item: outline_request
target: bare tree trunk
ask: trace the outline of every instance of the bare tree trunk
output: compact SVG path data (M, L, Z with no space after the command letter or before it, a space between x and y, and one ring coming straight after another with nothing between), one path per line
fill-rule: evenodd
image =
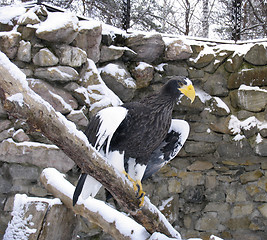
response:
M236 41L235 42L241 39L241 14L242 0L232 0L232 40Z
M209 0L203 0L202 5L203 3L202 14L202 37L208 38L209 34L209 7L208 2L209 4Z
M190 4L189 0L185 0L185 35L188 35L190 30L190 22L189 24L190 18Z
M130 27L130 14L131 4L130 0L123 0L123 22L122 26L123 24L123 29L127 31Z
M86 137L82 132L77 130L75 124L69 121L62 115L54 110L51 106L38 95L33 92L28 86L25 75L12 63L9 60L4 54L0 52L0 97L4 106L10 117L25 119L32 130L40 131L52 142L56 145L78 165L84 172L89 174L97 180L102 183L105 188L111 193L123 209L127 212L150 233L156 232L160 232L168 236L180 238L179 233L168 223L166 219L150 202L146 197L144 207L139 208L139 201L136 197L131 184L126 178L122 178L118 172L112 167L105 160L89 143Z

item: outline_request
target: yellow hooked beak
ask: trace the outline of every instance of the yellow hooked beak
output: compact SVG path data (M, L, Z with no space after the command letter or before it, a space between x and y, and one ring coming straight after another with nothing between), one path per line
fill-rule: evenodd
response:
M184 94L186 96L191 100L191 102L192 104L195 98L195 90L192 84L188 85L184 85L183 87L179 88L180 92Z

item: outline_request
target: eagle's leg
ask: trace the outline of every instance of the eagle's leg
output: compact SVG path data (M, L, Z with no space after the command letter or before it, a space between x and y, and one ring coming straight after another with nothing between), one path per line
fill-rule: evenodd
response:
M139 207L143 206L144 202L144 198L146 193L143 191L142 185L140 180L137 180L135 183L138 190L137 191L137 198L142 200L139 201L141 201L139 205Z
M129 180L132 182L134 191L137 192L136 196L138 199L142 199L139 201L141 201L139 205L140 207L143 206L144 202L145 191L144 193L142 186L142 185L140 180L135 181L134 179L133 181L133 177L132 179L129 174L125 171L123 171L123 173L127 178Z

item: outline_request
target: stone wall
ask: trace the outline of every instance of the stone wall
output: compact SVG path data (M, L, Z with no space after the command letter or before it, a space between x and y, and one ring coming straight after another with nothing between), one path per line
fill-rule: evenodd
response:
M50 12L44 7L33 7L28 10L24 9L0 24L0 49L26 74L29 86L60 112L77 125L83 131L91 116L104 107L117 105L123 102L132 101L159 89L168 78L175 75L187 76L192 80L197 92L196 101L191 105L184 97L175 109L173 117L185 119L190 123L191 131L188 140L178 156L156 174L144 182L144 188L153 203L159 207L184 238L199 237L207 239L212 233L226 239L267 240L267 69L267 43L244 43L240 44L208 42L152 33L141 33L127 34L119 30L94 21L82 20L69 13ZM74 183L78 179L79 171L72 161L40 133L31 131L23 119L17 120L8 117L0 104L0 236L2 236L11 217L12 199L16 193L25 193L29 196L50 197L39 181L40 172L46 167L54 167L66 174L69 180ZM80 239L106 238L98 229L80 218L79 231ZM103 197L103 191L98 197Z

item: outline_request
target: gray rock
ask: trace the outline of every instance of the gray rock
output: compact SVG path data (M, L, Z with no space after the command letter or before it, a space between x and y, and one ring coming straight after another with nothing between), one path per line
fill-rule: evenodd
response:
M198 69L203 68L209 65L214 59L215 58L214 53L209 53L203 52L205 53L200 52L196 58L189 58L188 61L189 66L191 66Z
M32 142L22 143L16 143L9 139L0 143L0 161L4 162L24 164L31 164L43 168L49 167L53 167L57 169L62 172L66 172L70 170L74 166L74 162L69 158L60 150L54 145L43 144L39 143Z
M128 37L125 42L126 46L130 48L137 53L136 57L133 59L136 61L143 61L149 63L155 62L157 60L163 55L165 46L164 42L160 34L156 34L147 36L145 35L140 34L138 35L133 35Z
M63 43L69 44L70 43L75 39L78 33L78 18L74 15L70 13L55 12L54 12L49 13L48 18L43 22L42 22L36 31L36 36L39 38L50 42ZM60 22L60 24L55 24L55 20L61 21Z
M265 107L267 103L267 92L254 88L250 88L252 89L239 89L239 90L232 93L231 97L232 103L234 100L238 102L236 102L237 107L238 107L241 109L253 112L259 112L265 109ZM233 94L237 94L237 96L233 96ZM234 105L236 104L234 103L233 103Z
M0 34L0 51L1 51L6 54L8 58L13 59L14 59L17 53L20 39L21 38L21 34L17 32L5 32Z
M193 52L190 46L191 45L186 44L183 40L175 39L164 39L166 46L165 52L164 59L168 61L178 60L182 60L187 59L191 56Z
M123 56L124 53L126 48L124 47L108 46L104 46L104 44L101 48L100 57L100 62L104 62L116 60Z
M21 165L17 164L9 164L9 166L8 171L10 175L13 180L18 180L22 179L31 181L35 181L39 178L40 172L38 168L37 167Z
M246 54L244 57L245 60L250 63L254 65L266 65L267 63L267 50L265 46L261 44L254 44Z
M62 204L56 204L52 206L51 207L47 213L46 218L46 222L45 220L42 224L42 231L41 231L39 236L38 237L39 240L54 239L61 239L70 240L74 239L77 235L77 224L79 227L78 220L78 216L76 215L66 207Z
M35 69L34 74L34 76L38 78L45 79L52 82L56 81L65 83L71 81L75 81L79 79L79 75L77 71L74 68L66 66L59 66L55 67L51 67L39 68Z
M59 60L60 64L65 65L67 65L73 67L79 67L84 63L85 63L87 59L87 55L86 52L81 49L77 47L73 47L68 45L56 45L54 48L56 53L59 58Z
M195 229L201 231L213 231L218 229L219 227L220 222L219 220L216 212L208 212L210 213L205 213L202 217L197 220L196 224Z
M214 97L207 101L207 103L210 109L210 113L217 116L228 116L230 114L230 110L226 104L221 99L217 97Z
M248 156L253 155L253 151L249 144L246 140L242 139L244 140L229 142L230 143L225 142L224 144L219 144L217 148L217 151L220 157L233 158L237 158L244 157Z
M220 50L215 52L215 59L213 59L209 65L204 68L204 71L210 73L214 73L220 66L225 60L229 55L233 53L233 51L224 50Z
M33 58L33 62L35 65L44 67L48 66L52 66L56 65L59 61L57 57L48 49L46 48L44 48L37 52Z
M243 55L235 54L233 56L229 57L225 63L225 68L228 72L232 73L237 71L241 66L243 61Z
M164 72L167 76L188 76L188 72L185 66L183 66L178 64L174 64L170 63L171 64L167 64L163 66Z
M23 129L20 129L15 132L14 133L12 137L16 142L19 142L30 141L30 140L29 136L25 133Z
M134 80L131 76L126 67L121 63L115 64L111 63L100 69L102 70L100 74L102 78L105 82L108 87L116 94L118 95L120 99L125 102L129 101L133 98L135 90L136 90L136 84Z
M17 59L24 62L30 62L31 60L31 43L27 41L27 42L23 40L22 39L19 43L19 46L17 54Z
M92 21L79 21L79 30L78 34L73 43L73 45L78 47L85 51L87 53L87 57L91 59L95 62L98 62L100 58L100 45L102 37L101 32L102 34L102 26L100 22Z
M86 127L88 125L89 121L87 117L85 115L82 110L74 110L70 112L66 117L68 120L72 121L78 126L82 127Z
M5 109L4 108L3 104L2 104L0 100L0 118L2 119L7 117L7 113Z
M37 15L35 14L34 9L29 9L28 11L19 17L18 21L18 25L25 25L30 24L32 25L37 24L41 22Z
M0 120L0 132L1 132L8 129L12 127L12 122L9 120Z
M1 176L0 177L0 183L1 181L0 188L0 194L5 194L9 192L10 192L10 190L12 186L12 185L11 181L9 181Z
M222 74L214 73L216 74L208 75L206 76L206 80L203 85L203 90L213 96L216 96L223 97L228 95L229 91L227 88L227 80Z
M61 112L62 114L66 114L71 112L73 110L78 108L78 104L75 98L68 92L60 88L53 86L46 82L38 79L34 79L30 78L31 79L27 79L30 87L32 89L38 94L45 100L50 103L55 110Z
M137 88L141 88L148 87L153 78L154 68L152 65L147 64L143 62L139 62L131 66L130 71L131 75L133 76L136 81L136 84Z
M203 142L199 142L187 141L184 146L184 148L188 156L199 156L211 153L214 153L216 149L216 147L213 143Z
M255 146L255 151L257 155L258 153L258 155L263 157L267 157L267 139L263 139L262 141Z
M240 85L244 84L248 86L265 86L267 85L266 80L267 70L267 66L262 66L264 67L257 67L253 68L243 69L241 71L237 72L231 74L228 79L227 86L230 89L235 89L240 87Z

